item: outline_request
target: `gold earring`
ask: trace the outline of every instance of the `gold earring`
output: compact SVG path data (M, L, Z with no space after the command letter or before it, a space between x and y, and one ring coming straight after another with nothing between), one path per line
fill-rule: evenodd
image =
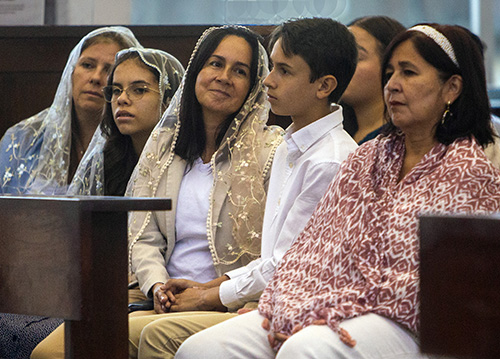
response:
M450 107L451 103L449 100L446 105L446 108L442 116L441 125L444 125L447 118L452 116L453 115L450 110Z

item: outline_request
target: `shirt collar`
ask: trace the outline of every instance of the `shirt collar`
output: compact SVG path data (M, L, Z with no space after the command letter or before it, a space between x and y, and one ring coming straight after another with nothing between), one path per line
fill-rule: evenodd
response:
M303 153L310 147L327 133L337 126L342 126L343 117L342 114L342 108L340 105L336 105L336 109L331 113L296 131L294 131L293 124L287 128L284 138L287 144L288 151L290 154L296 151Z

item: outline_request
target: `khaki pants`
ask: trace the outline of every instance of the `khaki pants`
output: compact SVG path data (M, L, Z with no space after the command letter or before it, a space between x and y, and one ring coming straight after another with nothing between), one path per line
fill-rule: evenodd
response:
M188 312L157 314L152 311L137 311L129 314L129 358L173 358L180 345L190 336L202 330L237 316L235 313L205 312ZM32 353L31 359L64 359L64 325L61 325L37 346ZM129 303L146 299L141 291L133 288L129 293ZM257 302L246 303L245 308L256 308Z
M170 358L174 358L176 351L185 340L192 335L201 331L238 315L234 313L206 312L182 312L178 313L171 313L129 317L129 358L149 358L147 359L160 358L165 359Z
M174 357L177 350L184 341L190 336L202 330L238 315L233 313L203 312L189 312L158 314L157 315L150 311L146 312L134 312L129 315L129 358L160 358L165 359ZM31 356L32 359L64 359L64 323L54 331L35 348Z
M186 312L159 314L152 314L148 315L147 312L139 312L133 316L134 312L129 317L129 358L150 359L160 358L165 359L173 358L181 344L189 337L203 330L237 316L239 314L232 313L193 311L195 312ZM244 308L249 309L256 309L258 302L249 302L245 304Z

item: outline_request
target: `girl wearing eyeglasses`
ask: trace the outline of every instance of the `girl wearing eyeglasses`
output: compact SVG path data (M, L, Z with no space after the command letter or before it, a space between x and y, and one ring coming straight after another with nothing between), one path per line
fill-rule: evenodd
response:
M123 27L103 27L88 33L73 49L68 59L53 101L50 107L8 129L0 143L0 194L65 194L78 166L99 123L104 105L102 90L117 52L128 47L140 45L130 30Z
M129 29L119 26L100 28L92 31L81 39L70 53L51 106L9 128L0 141L0 194L34 194L57 195L66 194L76 170L101 119L103 107L105 103L102 88L106 83L109 72L113 65L116 53L120 50L141 45ZM24 315L0 314L0 358L7 359L27 357L35 345L44 338L61 323L61 319Z
M137 197L164 197L173 199L173 211L149 212L131 212L129 226L129 250L131 268L137 279L139 287L129 290L129 302L155 297L154 304L157 313L168 312L167 304L160 302L161 286L170 278L185 278L201 282L215 281L228 271L245 265L260 255L260 237L269 171L275 151L282 138L280 129L266 126L269 108L263 81L268 72L268 58L258 36L249 29L237 25L206 29L195 47L182 83L160 121L149 137L130 179L127 194ZM120 66L117 60L117 67L111 76L105 91L108 102L107 112L113 111L115 123L120 131L130 131L131 147L139 144L140 135L134 143L132 131L139 134L139 126L132 121L138 121L139 105L127 107L126 101L142 95L141 102L153 94L148 84L138 83L146 92L133 85L135 78L118 78ZM31 359L64 358L63 328L61 326L33 350ZM142 318L155 312L140 311L133 313ZM142 329L142 324L131 322L130 327Z
M100 127L96 132L87 152L78 169L69 191L72 194L124 195L128 180L147 140L151 132L163 114L180 83L185 70L180 62L173 56L160 50L150 49L131 48L117 52L115 64L108 79L108 85L103 88L103 92L106 103L102 121Z

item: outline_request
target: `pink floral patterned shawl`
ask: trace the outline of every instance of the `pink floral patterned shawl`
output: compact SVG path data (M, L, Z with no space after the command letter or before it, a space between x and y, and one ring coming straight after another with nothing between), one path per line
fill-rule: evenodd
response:
M362 146L346 160L304 230L280 263L273 277L261 297L258 308L260 313L271 321L271 331L289 334L296 325L307 326L317 319L324 319L330 328L340 334L340 321L370 312L388 317L417 334L419 325L418 274L419 259L418 217L422 212L445 213L483 213L500 211L500 173L486 158L483 151L475 140L467 139L458 140L448 146L438 144L398 183L404 152L404 136L400 133L384 137L380 136Z

